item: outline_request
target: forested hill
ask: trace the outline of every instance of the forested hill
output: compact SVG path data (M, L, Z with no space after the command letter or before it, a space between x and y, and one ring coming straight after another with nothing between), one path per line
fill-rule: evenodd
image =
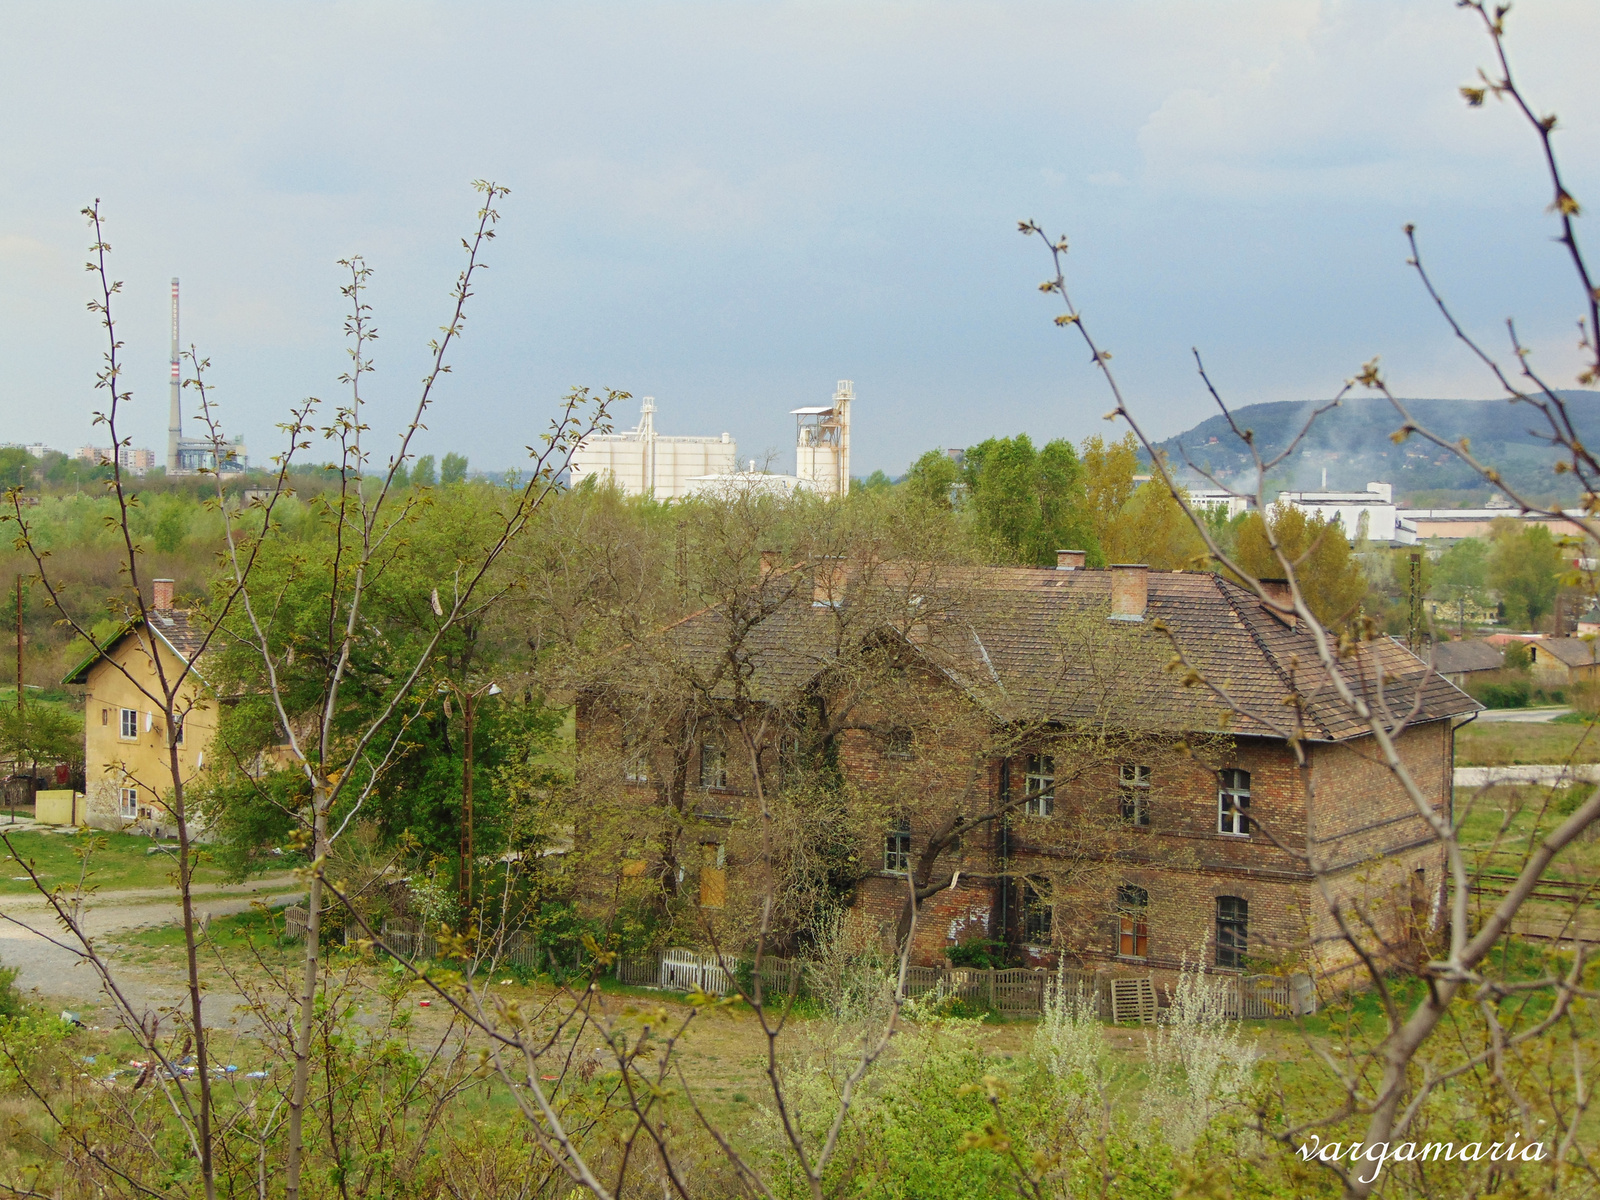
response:
M1414 436L1399 446L1389 439L1400 423L1391 404L1382 397L1349 398L1339 408L1322 416L1294 456L1273 474L1272 484L1285 488L1320 487L1324 467L1330 488L1361 489L1370 481L1391 482L1397 494L1436 504L1487 499L1488 488L1452 457ZM1528 406L1499 401L1420 399L1403 401L1414 418L1448 439L1468 438L1475 452L1494 464L1512 484L1540 495L1558 495L1561 484L1571 479L1552 475L1553 452L1534 433L1543 418ZM1239 475L1251 467L1248 452L1220 413L1159 445L1176 465L1188 459L1222 477L1246 483ZM1276 455L1291 440L1319 401L1290 401L1249 405L1233 414L1239 428L1252 430L1264 456ZM1562 393L1584 441L1600 435L1600 391L1577 391Z

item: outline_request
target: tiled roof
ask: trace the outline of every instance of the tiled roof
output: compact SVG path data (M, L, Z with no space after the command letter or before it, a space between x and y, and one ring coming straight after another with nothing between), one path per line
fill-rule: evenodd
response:
M1447 675L1475 671L1489 671L1501 669L1504 665L1503 650L1485 641L1471 639L1459 641L1439 642L1433 644L1431 658L1435 670Z
M841 610L813 605L809 585L742 617L717 607L687 618L667 631L672 649L725 696L737 671L753 699L793 697L873 631L889 628L1002 720L1105 720L1109 726L1195 732L1224 729L1242 735L1285 737L1295 728L1293 694L1298 694L1307 739L1337 740L1363 734L1367 728L1338 696L1308 632L1275 618L1249 591L1210 573L1148 573L1148 603L1143 622L1110 620L1111 571L992 568L969 571L920 590L904 590L901 608L860 595L860 614L850 612L862 590L853 585ZM1418 704L1414 720L1427 721L1476 712L1479 705L1391 638L1368 643L1342 661L1342 674L1354 692L1399 717ZM1172 666L1175 646L1206 682L1183 685L1187 671ZM735 620L746 626L744 636L730 639ZM1236 712L1214 692L1207 682L1226 694Z
M1591 666L1600 661L1600 652L1594 640L1574 637L1561 638L1546 638L1528 643L1530 651L1536 661L1539 654L1549 654L1567 667Z

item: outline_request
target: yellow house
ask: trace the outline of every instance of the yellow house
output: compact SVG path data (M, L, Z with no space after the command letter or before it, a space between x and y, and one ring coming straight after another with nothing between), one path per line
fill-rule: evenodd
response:
M168 806L173 788L167 724L163 711L140 688L161 696L153 655L159 656L164 676L171 682L202 653L205 630L184 611L173 608L173 580L155 580L148 621L130 624L66 677L65 683L85 686L85 817L89 825L107 830L133 829L159 836L174 835L177 826ZM216 701L199 672L190 671L180 690L176 707L179 719L175 730L181 776L187 785L203 769L207 749L217 729Z

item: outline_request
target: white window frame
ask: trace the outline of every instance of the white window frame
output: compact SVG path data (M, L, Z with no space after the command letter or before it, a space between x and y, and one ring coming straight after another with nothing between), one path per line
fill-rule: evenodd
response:
M722 790L728 787L727 757L725 749L718 743L708 741L701 744L700 753L700 785L703 790Z
M649 757L641 750L626 761L624 768L624 779L627 784L644 784L650 782L649 763Z
M1053 755L1043 754L1027 754L1025 758L1024 795L1030 797L1024 801L1023 808L1026 813L1033 816L1046 817L1053 815L1055 799L1054 795L1055 773Z
M1250 806L1251 790L1250 772L1241 769L1231 768L1219 771L1218 812L1218 832L1224 836L1250 838L1250 820L1248 812Z
M139 818L139 791L137 786L126 785L121 787L119 792L120 816L126 820L134 820Z
M911 833L909 819L900 817L885 835L884 852L884 871L889 874L903 876L909 874L911 862Z
M125 707L119 710L119 739L127 741L138 740L139 710Z
M1139 764L1122 764L1119 768L1119 799L1121 816L1126 824L1147 828L1150 824L1151 767Z

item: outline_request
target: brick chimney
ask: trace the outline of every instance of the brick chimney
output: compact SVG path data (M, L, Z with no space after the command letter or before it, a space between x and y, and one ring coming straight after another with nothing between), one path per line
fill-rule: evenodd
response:
M1144 564L1112 564L1111 569L1111 619L1123 621L1143 621L1148 601L1148 567Z
M1056 553L1057 558L1056 569L1062 571L1083 570L1086 564L1086 551L1069 549L1058 549Z
M158 612L169 612L173 609L174 599L174 581L170 579L154 579L153 588L152 610Z
M1276 618L1291 628L1297 627L1298 614L1294 611L1292 590L1287 579L1277 578L1263 578L1258 581L1262 591L1269 602L1268 611Z

